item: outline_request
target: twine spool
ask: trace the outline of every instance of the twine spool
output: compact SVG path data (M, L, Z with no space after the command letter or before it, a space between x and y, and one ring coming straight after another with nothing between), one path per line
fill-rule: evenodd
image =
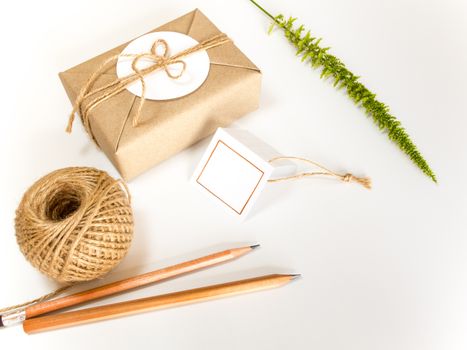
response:
M124 183L109 176L106 172L86 167L72 167L55 171L38 180L24 195L17 210L15 222L17 241L21 251L29 262L43 273L56 281L70 283L92 280L101 277L117 265L127 253L133 236L133 219L129 195Z

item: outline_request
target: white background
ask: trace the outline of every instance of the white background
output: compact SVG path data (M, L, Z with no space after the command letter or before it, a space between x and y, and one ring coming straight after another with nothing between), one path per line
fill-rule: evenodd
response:
M241 260L105 301L113 302L273 272L301 272L304 278L280 289L31 336L23 334L21 327L0 330L1 347L47 349L127 348L176 349L385 349L430 350L465 349L467 345L467 165L466 113L467 43L467 4L464 0L408 1L333 0L329 1L262 1L271 12L295 15L318 36L377 94L403 123L438 176L440 185L432 184L344 95L319 79L319 75L294 57L294 52L279 31L267 37L268 19L247 1L98 1L42 2L7 2L0 14L1 50L1 88L0 259L0 303L6 305L30 299L57 287L28 264L16 245L13 224L15 209L24 191L39 177L55 169L73 165L94 166L118 175L104 155L91 144L78 122L71 136L64 133L70 104L56 74L199 6L264 72L261 108L240 120L236 125L248 129L286 154L307 157L337 170L372 176L375 188L370 192L356 185L317 179L270 185L247 222L242 223L225 213L218 204L201 195L188 180L202 154L206 141L176 156L131 182L136 224L135 240L127 259L108 277L108 281L160 267L233 245L260 242L263 247Z

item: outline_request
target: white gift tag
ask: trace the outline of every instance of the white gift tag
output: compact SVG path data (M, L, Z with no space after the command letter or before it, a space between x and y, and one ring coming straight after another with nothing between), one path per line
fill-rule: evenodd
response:
M179 78L175 79L170 78L164 69L157 70L145 76L144 79L146 91L144 98L152 100L165 100L177 98L184 96L198 89L204 82L208 75L210 67L210 60L206 50L201 50L180 58L186 64L184 72ZM122 52L122 56L119 57L116 68L118 78L123 78L135 73L132 68L132 63L135 57L123 56L124 55L136 55L151 52L151 48L156 40L161 39L165 40L168 45L168 55L171 56L199 44L196 40L187 35L181 33L160 31L161 32L153 32L142 36L132 41ZM142 97L142 83L138 80L127 86L127 90L137 96ZM149 67L154 61L143 57L138 63L137 68L142 69ZM181 64L173 64L167 67L173 75L178 75L182 68ZM163 56L164 54L162 45L157 47L156 53Z
M219 203L230 212L241 217L245 217L263 190L271 176L283 176L293 173L296 168L294 164L287 161L279 162L273 166L268 161L279 155L277 151L245 130L218 128L202 158L193 176L194 184Z

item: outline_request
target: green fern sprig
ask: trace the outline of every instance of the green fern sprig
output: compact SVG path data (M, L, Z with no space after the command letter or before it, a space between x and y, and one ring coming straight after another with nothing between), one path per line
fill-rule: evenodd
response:
M277 16L272 15L262 7L255 0L249 0L254 4L273 21L269 30L270 33L274 27L277 26L284 30L285 35L289 42L292 43L297 50L296 54L301 57L302 61L310 62L313 68L321 67L321 79L333 78L333 85L339 89L345 88L348 95L355 104L363 107L368 115L371 116L374 122L382 131L386 132L388 136L402 151L406 153L415 164L428 176L435 182L437 182L436 176L407 133L398 120L390 113L387 105L377 100L376 95L369 90L359 81L359 77L350 72L346 67L338 58L328 52L329 47L320 47L321 38L312 37L310 31L305 32L305 27L301 25L297 28L293 27L296 19L291 17L287 19L281 14Z

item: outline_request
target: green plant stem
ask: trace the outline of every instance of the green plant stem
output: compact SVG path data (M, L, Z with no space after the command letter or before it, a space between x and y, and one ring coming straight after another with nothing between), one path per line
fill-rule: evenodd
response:
M371 116L374 122L382 131L387 133L388 137L405 153L409 156L412 161L428 176L435 182L437 182L436 176L413 142L408 134L402 126L399 120L390 114L388 106L376 99L376 95L369 90L359 81L359 77L350 72L346 67L338 58L327 52L330 48L322 48L319 44L322 39L312 37L309 30L305 35L301 35L304 30L303 24L296 29L293 22L297 19L290 17L287 21L283 15L274 16L253 0L249 0L273 21L270 31L276 25L284 30L286 38L294 45L297 50L297 56L301 56L302 61L309 61L314 68L318 67L322 67L321 78L325 79L331 77L334 79L334 86L338 86L338 88L345 88L348 96L352 100L358 105L363 107L368 115Z
M254 5L258 7L261 11L269 17L275 22L277 22L276 17L275 17L261 6L255 1L254 0L250 0Z

